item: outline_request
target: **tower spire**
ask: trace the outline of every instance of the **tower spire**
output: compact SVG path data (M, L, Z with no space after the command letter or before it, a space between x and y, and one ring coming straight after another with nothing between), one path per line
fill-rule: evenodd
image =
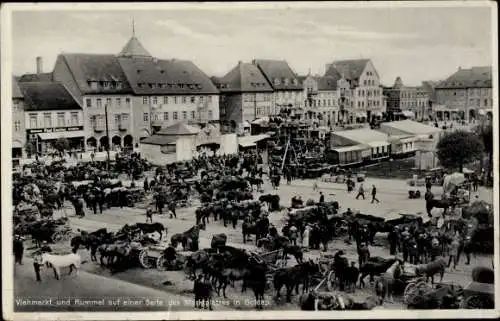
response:
M132 36L135 37L135 19L133 15L132 20Z

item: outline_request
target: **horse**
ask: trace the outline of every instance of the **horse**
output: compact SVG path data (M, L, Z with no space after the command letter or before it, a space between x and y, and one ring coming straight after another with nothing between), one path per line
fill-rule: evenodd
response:
M435 199L430 199L426 200L426 210L429 217L432 217L431 211L433 208L437 208L444 209L442 216L444 217L446 214L449 208L452 207L456 206L456 202L448 199L443 199L439 200Z
M430 277L431 279L431 283L434 284L434 275L438 273L440 274L440 282L443 282L442 281L447 264L446 260L442 257L440 257L435 260L427 264L424 264L418 265L415 269L417 276L420 276L425 274L427 280L427 282Z
M41 256L41 265L45 264L48 266L50 265L53 269L55 277L59 281L61 273L61 268L70 267L69 276L72 272L74 268L77 275L78 274L78 270L82 264L87 262L83 261L82 263L81 257L77 253L73 253L64 255L56 255L48 253L42 253Z
M191 245L195 247L192 248L197 248L198 241L199 237L199 233L201 228L200 225L195 225L188 230L182 233L178 233L173 235L171 238L171 243L173 248L176 249L179 243L181 243L184 251L185 250L187 249L188 242L196 242L196 246Z
M257 241L262 237L267 235L269 227L269 220L267 219L260 219L255 223L253 224L247 221L245 221L242 225L243 242L246 243L247 236L250 235L255 235L255 242L257 245Z
M395 263L396 259L392 258L387 260L379 257L371 257L364 265L360 267L360 271L361 275L359 280L360 282L360 287L364 287L365 285L364 279L369 275L372 281L374 276L384 273Z
M380 279L376 283L375 287L377 293L380 297L382 303L386 295L389 299L390 303L394 301L393 295L394 291L394 284L396 280L400 278L402 274L402 270L401 265L399 260L396 260L385 272L381 274Z
M280 296L280 291L284 284L287 291L287 302L291 302L291 297L294 287L296 294L299 294L298 286L302 283L303 287L302 291L304 294L309 287L309 279L310 275L314 274L320 271L319 265L309 260L309 261L287 268L282 268L278 270L275 274L274 279L274 287L276 291L276 298L278 299Z
M213 235L211 242L211 248L218 248L222 246L225 246L227 241L227 235L223 233L219 234L217 234Z
M248 177L246 178L250 186L251 191L253 191L253 186L256 186L258 191L259 189L260 191L262 184L263 186L263 180L260 178L252 177Z
M155 223L149 223L151 224L145 223L137 223L131 227L135 227L139 229L144 233L147 234L156 232L160 234L160 239L161 241L163 235L163 231L165 231L165 235L169 234L168 233L168 226L166 229L163 224L157 222Z

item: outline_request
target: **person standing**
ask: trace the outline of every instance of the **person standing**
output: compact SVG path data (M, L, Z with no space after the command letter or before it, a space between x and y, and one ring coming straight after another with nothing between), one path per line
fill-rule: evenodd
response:
M376 194L377 194L377 190L375 186L376 185L372 185L372 189L371 193L372 197L371 203L374 203L375 200L377 203L377 204L381 202L377 199Z
M177 218L176 215L176 205L174 201L171 201L168 206L168 208L170 212L169 215L170 213L170 218Z
M35 254L33 262L33 265L36 278L37 283L38 282L41 282L40 267L41 267L42 259L42 252L40 251L36 253Z
M302 247L308 249L310 248L310 233L311 229L310 225L307 225L305 228L304 233L302 239Z
M24 250L24 246L23 242L24 240L20 235L16 235L14 238L13 250L15 259L15 263L20 263L18 264L23 265L22 261Z
M323 193L324 192L320 192L319 204L320 203L324 203L325 201L325 197Z
M153 223L152 219L153 213L153 211L151 207L149 206L146 211L146 222L147 224L149 220L150 223Z
M365 195L363 183L361 183L358 189L358 193L356 197L355 198L356 200L359 199L360 196L362 196L365 201Z
M457 263L458 259L458 252L460 244L459 236L457 235L455 235L450 245L449 250L449 255L448 268L450 268L452 261L453 263L453 270L457 269L456 268Z
M297 243L298 230L296 226L292 224L289 230L289 238L292 244L294 245L298 244Z

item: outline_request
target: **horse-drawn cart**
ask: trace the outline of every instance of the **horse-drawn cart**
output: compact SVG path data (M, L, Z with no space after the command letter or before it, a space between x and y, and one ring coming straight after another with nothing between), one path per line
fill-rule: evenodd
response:
M467 309L494 309L494 292L495 294L494 284L483 283L477 282L472 282L465 288L464 293L464 298L461 307Z

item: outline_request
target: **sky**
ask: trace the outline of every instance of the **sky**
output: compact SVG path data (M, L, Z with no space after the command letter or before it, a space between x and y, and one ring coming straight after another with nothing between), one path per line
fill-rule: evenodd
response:
M148 51L157 58L169 59L174 58L191 60L209 76L221 76L228 72L238 61L249 62L253 59L282 59L287 61L294 71L301 75L307 74L310 69L313 74L324 74L326 64L335 60L365 58L371 58L384 85L392 85L396 77L400 75L405 85L419 85L421 81L444 79L459 68L493 64L492 46L491 15L489 7L397 7L393 4L389 7L371 7L367 5L358 8L334 7L267 7L261 4L250 9L232 7L207 10L203 9L176 8L151 10L63 11L14 11L12 15L12 68L15 75L34 72L36 56L43 57L44 72L52 71L58 53L91 53L118 54L131 36L134 18L136 35Z

